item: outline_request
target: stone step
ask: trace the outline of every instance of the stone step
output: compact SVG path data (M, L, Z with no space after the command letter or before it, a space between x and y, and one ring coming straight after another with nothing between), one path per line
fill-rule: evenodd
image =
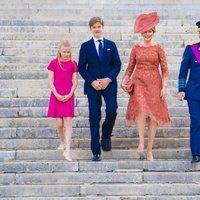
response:
M76 185L81 184L108 183L114 183L112 182L121 183L138 183L149 182L151 181L145 180L143 181L143 177L145 179L144 174L139 172L137 173L125 172L127 173L121 172L97 172L99 173L93 172L82 172L76 173L71 172L69 173L30 173L4 174L0 174L0 184L3 185L51 185L53 182L53 185ZM187 175L188 174L180 174L179 172L180 176L180 181L176 181L175 183L182 183L181 179L186 179ZM188 179L187 183L191 183L196 180L191 178L190 181ZM169 183L171 177L164 177L163 175L163 180L165 179L169 179ZM196 178L200 177L199 176L198 172L196 172ZM152 177L148 177L149 179ZM178 174L173 174L176 175Z
M53 57L55 57L55 54L51 56L50 55L36 56L31 57L27 56L8 56L2 55L0 58L0 62L3 63L7 64L12 63L22 63L41 64L44 65L45 63L47 67L47 65L52 58ZM170 55L172 56L168 56L167 58L169 69L169 70L174 69L173 65L175 64L180 66L180 64L182 60L182 56L176 56ZM121 56L120 58L122 63L128 63L129 59L129 57L127 56ZM74 56L75 60L78 60L78 54ZM124 68L123 66L121 67L125 69L127 66L126 64ZM131 49L132 47L132 43L129 48ZM127 45L126 48L128 48ZM77 50L78 52L78 49Z
M25 77L28 76L32 76L30 75L26 75L29 70L31 69L32 72L45 72L46 74L48 73L47 68L48 63L51 59L55 57L56 56L52 56L51 58L49 57L48 61L43 63L35 63L35 64L31 61L30 65L25 65L21 62L16 61L16 63L11 61L9 61L6 57L6 62L2 61L0 65L0 72L5 70L5 74L7 71L12 71L17 70L25 73ZM172 80L177 80L179 71L180 69L180 63L182 62L172 63L168 62L169 72L169 81ZM129 54L127 57L126 55L126 60L123 60L121 71L117 79L120 80L121 80L128 65ZM78 60L78 54L76 59L74 56L74 58L77 62ZM13 79L17 77L15 77L10 77L10 79ZM27 78L21 78L24 80L29 79ZM182 57L182 55L178 56L177 57L177 58ZM81 76L78 80L82 80ZM2 76L6 77L6 74ZM47 76L42 79L46 78L47 81ZM44 75L41 75L42 78ZM15 64L18 63L18 65ZM39 75L37 76L41 77ZM2 78L3 80L5 79L3 78ZM183 53L184 49L182 52ZM172 60L173 62L173 57ZM37 77L33 78L34 79ZM9 78L4 78L7 79ZM27 62L26 60L25 62Z
M31 88L31 90L26 86L21 84L18 88L13 86L14 87L6 88L0 88L0 94L1 98L6 98L10 97L15 98L49 98L50 94L50 89L48 86L43 88L38 88L40 87L35 88ZM77 88L75 92L75 95L77 99L81 98L85 98L86 100L86 96L84 93L83 85L83 81L81 80L79 80ZM128 93L124 92L121 87L121 80L118 80L118 89L117 93L119 98L121 98L123 97L128 99L129 97ZM173 86L169 86L168 89L168 98L172 97L177 97L178 90L177 88ZM37 82L35 78L35 80L30 84L34 84L33 82ZM12 82L12 80L9 81ZM48 82L47 79L46 82ZM177 79L176 82L178 82ZM27 83L28 84L31 82Z
M13 118L16 117L46 117L47 115L47 107L6 107L4 108L0 108L0 118L9 117ZM187 107L168 107L169 112L171 117L187 117L189 116L188 109ZM75 110L76 116L77 117L87 117L89 116L89 112L87 107L76 107L76 112ZM126 113L126 107L119 107L117 110L117 116L120 117L125 117ZM102 109L102 117L105 117L105 106L103 106ZM9 91L12 92L14 91Z
M50 40L59 42L61 38L65 37L69 39L73 45L73 49L80 46L80 42L87 39L92 36L88 29L88 28L80 31L79 34L72 35L71 31L74 29L73 25L69 31L69 28L65 28L57 26L49 26L47 30L39 26L31 28L31 30L27 30L23 29L23 32L19 30L14 31L13 28L19 28L24 26L2 26L6 28L0 31L0 40L20 40L24 41L35 40ZM175 45L179 44L178 46L179 48L183 47L183 41L188 41L196 39L196 31L189 34L185 34L184 32L179 35L175 32L170 32L173 34L166 34L166 36L162 36L166 28L166 24L158 27L158 32L155 36L156 41L163 43L163 45L167 47L168 42L171 44L175 43ZM126 44L128 40L129 42L128 48L132 44L137 42L141 37L130 34L130 30L121 34L114 32L115 26L111 25L111 26L105 28L105 38L112 38L112 40L116 41L117 46L122 46L119 44ZM18 51L15 46L13 49L9 49L5 48L5 55L20 55L20 53L27 55L29 55L30 51L35 47L27 48L26 51ZM51 48L44 47L46 51L42 52L43 49L40 49L41 52L38 52L38 55L43 55L47 53L54 56L57 50L57 46L51 46ZM181 24L176 26L172 26L176 29L180 30ZM185 31L192 26L184 26ZM33 55L37 55L36 52L33 51ZM123 22L123 20L118 22L119 24ZM87 23L86 25L84 21L85 27L87 27ZM22 46L19 48L21 49L24 47ZM52 33L55 32L55 34ZM0 23L1 25L1 20Z
M46 71L39 71L41 72L35 71L30 71L25 72L20 70L21 71L9 71L11 70L5 71L0 71L0 80L7 80L11 79L16 80L18 79L23 80L36 80L40 79L45 80L48 78L48 73L47 66L45 70ZM176 69L172 70L171 70L169 74L169 79L172 80L177 80L178 78L179 69L175 70ZM117 78L118 82L119 80L120 82L124 75L124 70L122 70L119 74ZM79 84L80 82L82 86L82 84L83 80L79 73L78 74Z
M37 79L37 80L40 79L47 79L48 75L48 72L46 68L46 71L37 72L33 71L29 72L15 71L9 72L11 71L3 71L1 72L0 70L0 80L4 80L15 79L13 80L20 79L20 80L27 79L34 79L32 80Z
M122 183L131 184L167 184L165 183L172 184L184 183L188 184L199 184L200 172L159 172L141 172L132 170L134 171L114 172L78 172L80 173L75 172L55 173L57 172L51 173L22 173L12 174L8 173L4 174L0 174L0 185L53 185L76 185L81 184L79 185L88 184L109 184L113 183L118 184Z
M80 197L38 197L37 196L37 200L181 200L199 200L200 196L200 195L189 195L185 196L179 195L172 195L174 196L168 195L157 196L155 195L148 195L140 196L136 195L130 196L124 195L126 196L102 196L98 197L89 195L90 196ZM27 197L13 197L15 198L10 197L8 198L0 198L3 200L27 200ZM29 200L35 200L36 198L34 197L28 197Z
M195 195L199 195L199 190L200 186L197 184L146 184L122 184L124 185L118 184L105 184L107 185L99 184L93 184L95 185L83 186L81 188L81 194L86 195L90 195L101 194L103 190L104 192L105 190L104 195L117 195L115 196L122 195L172 195L188 195L186 194Z
M38 185L32 186L12 185L12 187L8 186L0 186L0 197L24 197L28 198L29 196L36 197L46 197L57 196L57 197L61 196L74 197L79 197L80 187L79 185Z
M56 57L57 47L56 49L48 50L42 49L44 48L38 49L34 48L30 49L29 47L28 51L26 48L17 49L3 48L2 50L1 48L2 60L1 58L2 63L5 62L8 64L10 63L14 63L15 62L14 58L9 58L9 61L7 57L11 57L15 56L17 62L22 64L23 62L32 62L29 60L27 61L27 57L31 54L32 55L32 59L36 57L36 60L37 58L43 63L41 64L46 63L46 67L48 64L48 60L49 62L51 58ZM176 69L174 66L176 63L180 68L181 59L184 51L183 44L177 44L177 50L175 46L173 50L170 49L172 48L165 48L167 58L168 66L170 70ZM124 40L120 42L116 42L119 48L118 49L120 58L122 62L122 69L126 69L128 61L129 61L130 50L131 50L134 43L137 43L137 41L133 41L133 45L129 43L129 46L123 45L122 47L122 44L124 44ZM78 61L79 53L79 47L73 49L73 58ZM161 41L162 45L165 47L165 46L169 46L171 44L166 44ZM49 60L44 59L48 56ZM188 39L188 41L192 41L192 39ZM17 55L21 55L20 57L16 57ZM37 60L36 65L37 64L40 64ZM77 44L80 46L81 43ZM177 72L179 69L177 68ZM182 48L179 47L180 45ZM159 42L158 39L157 42Z
M196 164L191 164L190 160L156 160L152 162L144 160L145 161L131 159L125 160L120 159L114 160L108 160L104 159L100 162L84 161L77 161L69 162L61 160L41 160L37 161L15 160L5 161L0 163L0 174L7 174L11 173L15 175L15 173L54 173L58 172L62 173L81 172L89 173L93 172L97 173L108 172L122 172L126 173L130 172L134 173L149 172L159 172L163 173L168 172L186 172L198 172L199 174L200 165Z
M1 98L49 98L50 94L50 89L48 88L32 88L30 91L28 87L27 88L23 87L24 88L20 87L21 88L0 88L0 94ZM82 85L78 85L76 90L75 93L76 98L84 98L84 96L86 100L86 95L84 94L84 90ZM173 87L169 87L171 88L168 88L168 97L176 97L178 92L177 91L178 89ZM120 84L121 84L121 80L119 80L118 95L118 97L122 97L127 98L129 97L129 95L121 89Z
M57 40L31 40L31 37L30 40L9 40L3 39L5 40L0 40L0 47L6 50L7 49L13 49L13 47L20 49L27 49L27 51L31 49L44 49L48 48L50 50L55 50L55 54L56 53L59 43L62 38L58 38ZM125 55L130 54L130 51L133 45L136 42L140 41L141 37L136 35L136 36L131 34L132 30L127 33L121 33L120 40L116 34L117 33L111 33L113 34L106 33L106 37L112 39L110 40L115 40L116 35L117 36L116 40L118 41L115 41L121 45L118 46L119 52L119 53L126 52ZM195 39L191 37L192 40L188 39L181 39L177 41L171 41L171 39L170 35L173 33L170 33L169 36L166 34L165 36L162 35L162 38L158 38L161 37L161 36L155 36L160 42L164 42L165 51L166 50L170 51L173 51L176 46L176 50L184 51L184 47L188 44L186 43ZM76 37L77 32L69 34L66 37L70 39L71 43L72 43L73 51L75 50L78 54L78 51L82 42L91 38L91 33L78 33L82 35L82 39L80 41L80 37ZM184 34L179 33L178 35L182 36L186 33L182 33ZM169 37L168 41L166 37ZM125 37L126 38L121 38L121 37ZM38 64L36 63L31 63L34 64ZM74 51L73 54L74 56ZM23 64L25 63L20 63ZM30 62L29 65L31 64Z
M97 0L95 3L91 0L74 0L74 2L68 1L67 2L65 6L70 7L70 6L77 7L87 5L85 6L91 5L95 5L96 3L99 7L99 4L102 5L106 4L107 5L109 4L119 6L120 4L120 7L126 5L143 5L147 7L155 6L160 6L158 7L166 6L173 7L176 5L177 7L181 7L183 3L183 5L187 5L192 7L189 1L187 0L179 0L179 2L177 3L169 1L151 0L148 1L147 3L141 2L138 0L134 1L126 0L108 0L110 1L102 0ZM25 1L25 4L21 5L21 0L17 0L13 3L12 1L8 1L0 4L2 6L10 6L13 8L14 8L13 4L20 7L21 6L27 7L30 3L30 5L38 5L42 4L43 8L46 8L45 5L46 1L44 0L35 0L34 2ZM60 7L57 3L63 4L63 1L61 0L57 0L56 4L55 1L51 0L48 0L48 3L47 8L54 8ZM198 0L193 0L194 5L195 4L199 2ZM53 7L56 6L58 7Z
M0 80L0 84L1 88L38 88L42 89L45 88L49 88L48 82L48 78L45 79L38 79L40 80L32 79L15 79L17 80L13 79ZM173 88L173 87L177 88L177 80L169 80L168 82L168 86L169 88ZM82 86L84 82L83 79L80 79L78 83ZM119 83L121 83L121 80L118 79Z
M55 127L56 125L55 119L53 118L42 118L44 117L37 118L39 117L33 118L28 118L24 117L26 118L0 118L0 126L1 128L16 127L28 127L32 128L41 127ZM190 121L189 117L171 117L171 126L174 127L189 127L190 125ZM89 119L87 118L74 118L73 121L73 127L84 128L88 128L89 126ZM125 117L119 117L116 119L115 126L117 128L123 128L121 127L127 128Z
M11 88L23 88L25 89L30 88L34 88L33 86L35 83L35 89L49 89L48 79L48 75L47 74L45 78L38 78L37 80L37 77L33 78L31 78L31 74L29 79L15 79L15 77L14 77L11 79L0 79L0 85L2 89ZM168 88L171 89L177 89L177 78L175 79L170 79L168 82ZM78 85L83 91L84 80L80 77L79 76ZM122 73L117 81L119 85L118 89L122 91L121 87L120 86L122 80L121 77L125 74L123 73ZM39 84L45 84L43 85L39 87ZM22 84L25 83L25 85ZM34 76L33 74L32 76ZM41 76L43 76L42 74Z
M3 62L1 63L9 61L7 60L6 60L8 56L13 57L11 56L21 55L25 60L27 56L30 55L29 51L30 51L33 57L47 57L45 56L51 57L55 57L57 51L57 47L54 51L54 49L48 51L42 48L39 50L35 48L30 49L28 50L24 48L13 50L14 49L4 48L1 50L1 54L3 54L4 58L5 59L1 61ZM184 47L181 48L177 47L178 48L173 47L175 49L171 50L172 47L168 48L165 48L167 59L169 66L168 65L170 72L176 69L179 71L180 60L179 57L182 57L184 51ZM130 50L132 49L132 45L121 47L121 44L118 44L118 49L120 57L122 61L122 69L126 69L128 61L129 61ZM73 58L78 61L79 51L79 47L73 49ZM18 58L18 63L22 63L23 61L22 59ZM175 68L174 66L177 65L178 65L178 68ZM167 43L167 46L171 45ZM46 67L47 65L49 63L46 63ZM192 39L190 40L187 41L192 41ZM137 41L133 42L136 43L137 43ZM164 43L164 47L166 46ZM183 46L182 43L181 46ZM172 65L174 67L170 66ZM178 59L178 63L177 61Z
M18 37L25 37L26 40L28 39L32 40L39 35L43 36L46 35L48 36L44 41L48 40L48 37L53 37L52 32L59 36L59 35L63 35L73 41L73 44L78 42L81 37L85 38L89 36L89 30L85 33L81 32L74 33L73 36L70 33L68 28L60 26L6 26L5 25L1 27L0 33L2 34L1 37L3 37L3 33L5 33L9 35L5 37L5 39L9 37L16 34L16 38L14 39L21 39ZM184 25L184 27L189 27L195 22L192 20L162 20L159 25L159 29L161 29L161 32L156 32L155 39L161 41L165 42L168 41L171 43L172 41L176 42L180 40L185 41L185 40L194 39L196 36L195 32L193 32L187 33L183 32L179 35L173 33L164 35L161 33L163 28L167 27L165 26L172 27L170 26L176 27L180 27ZM105 27L106 35L106 37L111 38L114 40L124 41L128 40L130 41L134 41L138 40L141 36L134 34L134 35L128 31L124 30L121 34L116 32L111 34L110 33L106 31L107 27ZM133 21L130 16L130 20L127 16L123 17L124 16L120 17L119 22L124 20ZM78 16L69 16L68 20L74 21L74 19ZM29 47L28 49L26 45L24 47L28 50L26 51L30 51L35 45ZM56 49L57 51L57 46L52 46L51 50L52 49ZM45 49L49 51L50 49L47 48L47 46L44 46ZM117 20L111 19L110 19L112 22ZM84 25L86 20L87 22L88 16L84 22ZM18 45L13 48L14 51ZM19 48L23 48L23 44L22 46L19 46ZM33 35L32 39L29 35ZM26 37L24 34L25 32L27 35Z
M14 71L20 71L20 72L25 74L25 78L27 75L27 71L29 71L31 69L32 72L37 74L37 72L41 73L42 72L46 74L48 73L47 70L47 63L43 64L36 64L32 63L32 64L25 65L21 63L15 64L17 63L10 63L4 64L6 63L0 63L0 73L5 72L5 73ZM170 79L175 80L179 77L178 76L180 66L180 64L173 64L173 67L175 70L170 69L170 75L169 73ZM121 79L124 74L125 68L126 68L128 64L126 63L124 63L124 69L122 69L118 77L118 80L122 80ZM7 75L1 75L5 77ZM81 80L81 78L78 79Z
M56 128L51 127L47 128L43 127L34 128L28 127L19 127L15 128L12 127L8 128L1 128L0 131L0 139L53 139L58 138L58 136L56 132ZM188 138L189 136L189 127L170 127L166 129L162 128L158 128L156 135L156 137L161 138ZM113 132L113 137L120 138L134 138L138 137L137 129L135 127L131 127L123 128L122 127L118 128L114 127ZM84 128L80 127L82 128L73 128L73 133L72 137L75 138L90 138L90 129L88 128ZM147 137L147 132L145 132L145 136Z
M35 13L45 12L51 12L57 10L59 11L64 9L68 11L73 10L95 9L97 10L105 8L109 9L122 10L129 10L133 9L134 13L138 11L137 6L142 6L145 10L155 8L159 10L163 9L163 5L167 12L176 9L177 9L178 12L182 7L182 9L187 8L193 9L197 9L194 5L199 3L198 2L197 0L193 1L193 4L188 4L187 0L180 0L178 5L175 1L173 4L169 1L165 2L157 0L158 1L151 1L146 4L145 2L133 1L135 2L129 1L121 1L115 0L109 1L101 0L103 1L98 0L94 3L93 1L83 0L85 1L77 0L73 3L69 1L68 2L64 4L62 1L58 1L58 5L50 0L51 1L48 1L48 5L45 5L45 2L40 2L36 1L32 2L27 2L23 4L19 4L21 3L21 1L17 1L12 4L8 3L5 4L1 3L1 9L4 10L5 6L8 10L14 10L16 13L16 10L20 9L21 10L25 10L30 9L30 11L35 11ZM21 11L16 14L21 14ZM178 13L173 13L174 16ZM126 17L126 13L123 13L125 15ZM119 15L122 14L122 13L119 13ZM89 13L91 12L86 12Z
M47 25L52 25L52 22L56 21L58 25L64 25L58 22L60 21L64 23L65 19L65 25L72 25L75 21L78 25L78 20L87 22L90 17L95 15L103 15L104 18L108 18L105 25L113 24L109 16L110 16L118 22L123 21L124 20L120 20L119 16L123 16L123 19L129 19L132 21L142 12L138 8L140 5L143 9L143 12L152 12L153 9L157 11L162 17L162 20L174 20L178 18L181 19L188 19L184 14L183 10L187 11L189 8L192 12L195 17L198 12L198 6L197 2L195 8L195 3L191 5L186 4L186 5L177 6L175 5L171 6L167 5L165 9L165 13L163 13L163 6L158 6L154 3L153 5L138 4L137 6L129 4L123 6L117 3L106 5L102 4L94 7L87 6L79 8L76 8L73 3L71 9L68 4L60 4L52 5L38 4L40 5L35 4L31 4L27 5L27 4L23 7L22 5L17 9L18 5L13 5L12 8L6 5L7 12L7 16L2 12L1 20L3 25L39 25L33 22L40 22L39 24L40 26L42 21L50 21L51 23ZM24 20L20 23L14 24L16 23L9 23L9 21L7 20L18 21L20 18ZM62 12L67 12L69 16L73 16L77 15L77 18L73 18L71 17L67 18ZM5 10L5 6L1 6L1 10ZM123 25L126 25L127 23L125 20ZM16 13L18 11L16 10L21 10L21 12ZM17 14L14 16L13 12ZM73 23L68 23L72 21ZM21 14L24 12L24 15ZM27 12L29 9L29 13Z
M14 150L16 151L10 150L11 151L5 150L1 150L0 153L0 161L21 160L64 160L64 156L63 156L61 151L53 149L51 150L39 150L35 149L37 150ZM188 149L155 149L154 152L154 158L157 159L190 159L191 157L190 150ZM102 152L102 159L134 159L138 158L138 156L136 152L136 150L130 150L132 149L127 150L123 149L114 149L110 152ZM90 150L82 149L74 149L70 151L74 160L90 160L92 154Z
M0 93L1 99L6 98L29 98L35 98L33 99L40 98L49 98L50 94L50 89L48 88L34 88L30 90L29 90L28 86L27 88L23 87L24 88L20 87L21 88L0 88ZM87 98L85 94L84 95L84 90L82 85L78 85L76 90L75 92L75 96L78 101L82 99L87 102ZM177 88L171 87L167 90L168 94L167 101L170 98L176 98L178 93ZM118 89L117 94L118 92L118 99L124 98L124 99L128 100L129 96L128 93L124 92L120 86L121 83L119 83ZM127 105L127 102L125 102L124 106ZM178 102L177 98L176 101ZM180 101L179 104L180 106ZM121 82L120 80L119 82ZM104 103L103 104L104 106Z
M30 66L34 66L35 67L31 70L33 71L43 71L47 72L47 68L49 61L56 57L55 56L54 54L53 56L33 57L34 58L22 57L16 57L16 61L12 58L16 56L5 56L0 59L1 63L1 65L5 70L6 71L10 69L12 70L13 68L18 70L25 71L26 71L30 70L30 67L23 66L23 62L28 63L30 63ZM172 80L175 79L176 81L177 77L175 73L174 75L173 72L174 68L177 72L178 73L180 69L180 66L182 55L178 55L180 56L166 56L170 59L167 59L168 63L168 68L171 75L169 81L171 81L171 76L172 77L174 77ZM128 56L121 56L121 59L122 63L120 75L118 78L118 81L123 76L126 69L128 65L129 58L129 54ZM73 57L75 59L74 60L78 61L78 54ZM18 63L18 67L17 67L13 64ZM0 69L0 71L3 71L3 69ZM41 67L44 66L44 68ZM182 52L183 53L184 49ZM34 63L35 60L35 65ZM172 69L172 73L171 71Z
M4 108L9 107L46 107L48 106L49 98L40 98L36 97L34 98L0 98L0 107ZM178 101L176 97L177 96L171 96L166 99L169 106L172 107L185 107L187 106L187 102L185 101ZM88 107L88 104L86 96L78 98L76 98L76 102L75 106L78 107ZM128 104L128 96L126 93L122 93L126 96L126 98L122 96L122 98L118 97L117 100L119 108L120 107L126 107ZM103 107L104 105L104 100L102 105ZM12 91L10 91L11 93L12 95ZM120 88L119 90L121 90Z
M170 184L121 184L117 183L115 184L98 184L86 185L88 184L82 185L25 185L15 185L11 187L9 186L0 186L0 192L1 196L6 197L30 197L28 196L38 197L65 196L69 197L71 196L75 197L82 196L96 195L101 196L118 196L129 195L127 196L136 195L189 195L199 195L199 191L200 187L199 185L194 183L188 184L184 183ZM159 186L159 191L158 189Z
M0 139L0 150L21 150L46 149L56 149L59 145L59 140L57 139L13 139L12 137L12 140L8 139ZM177 148L175 149L181 148L185 148L189 146L189 138L158 138L158 136L155 140L154 145L154 149L158 149L162 148L164 149ZM138 144L138 138L112 138L112 145L113 149L124 149L137 148ZM91 140L86 138L81 139L77 139L77 138L72 140L72 148L90 148L90 146ZM147 139L149 138L145 138L145 144L147 144Z
M40 57L51 56L52 58L56 56L57 48L58 47L49 49L43 48L37 49L39 48L28 48L23 47L19 48L13 49L8 48L4 48L1 50L1 54L5 56L10 56L10 57L18 55L20 55L23 57L29 56L30 54L34 57ZM171 47L169 49L170 44L162 40L156 39L156 41L160 43L164 46L167 59L168 63L172 64L176 64L172 58L177 59L177 57L182 57L184 50L183 44L182 43L180 44L176 43L176 37L175 39L171 38L171 41L175 41L174 42L177 47L172 50ZM139 39L137 40L133 40L133 41L132 45L122 47L122 45L125 41L124 40L120 41L118 41L113 37L112 36L112 40L116 41L116 43L118 47L119 55L122 61L123 61L122 66L124 69L123 65L128 62L128 59L130 55L130 52L134 43L135 45ZM75 42L72 43L79 47L73 47L73 56L77 61L79 56L80 42L76 44ZM195 37L195 35L188 37L189 38L185 41L193 41ZM173 67L169 66L170 70L173 70ZM71 41L71 36L67 38ZM108 35L107 38L111 38ZM90 38L90 36L87 37ZM168 39L165 40L168 41Z
M19 64L14 63L10 63L4 64L6 63L0 63L0 72L5 71L5 72L8 71L16 71L16 70L21 72L25 72L25 73L29 70L31 69L32 71L37 72L46 72L46 64L40 65L42 64L37 65L39 64L24 64L20 63L22 64L17 63Z
M52 21L46 20L42 21L20 20L4 20L0 21L0 25L3 26L40 26L49 26L49 27L53 26L58 27L56 26L66 27L66 33L71 34L70 38L73 38L72 40L78 41L75 36L74 38L73 34L78 32L84 34L82 35L86 37L79 38L79 44L88 39L88 37L91 37L91 32L89 31L87 19L85 22L80 22L80 20L77 22L71 22L66 19L63 21L59 20ZM122 20L120 22L111 20L109 24L108 22L106 25L105 32L105 36L106 36L108 32L108 37L109 39L109 35L113 34L112 39L116 36L116 40L119 40L119 33L123 32L127 33L131 33L132 31L132 25L133 21L131 20L130 22ZM55 35L50 33L45 35L43 34L38 35L34 34L30 35L30 34L26 36L26 34L17 35L7 34L9 35L1 34L0 35L2 40L32 40L34 39L40 41L47 39L45 40L53 40L57 42L66 35L64 34ZM157 29L159 34L180 34L188 32L193 33L195 34L196 32L194 24L186 26L178 25L180 26L168 26L164 25L162 26L158 26ZM175 44L180 44L179 48L183 47L184 43L183 41L178 41L172 46L178 46ZM166 41L162 39L162 43L163 42L167 45ZM132 45L129 40L129 47L133 46ZM118 29L118 33L116 33L115 29ZM169 43L173 44L172 42ZM90 18L89 16L88 19ZM47 38L44 37L46 36ZM196 38L197 40L197 35Z

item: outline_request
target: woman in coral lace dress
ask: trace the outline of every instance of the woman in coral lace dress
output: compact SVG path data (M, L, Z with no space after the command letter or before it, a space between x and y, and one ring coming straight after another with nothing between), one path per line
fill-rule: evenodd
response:
M170 125L170 118L168 112L167 105L165 99L167 95L167 90L168 70L165 53L163 47L159 44L154 42L153 38L155 31L155 27L159 22L159 16L154 11L153 13L145 14L140 15L136 20L134 28L134 33L140 33L143 38L143 41L139 43L134 45L131 51L129 63L122 81L121 85L124 91L129 92L130 96L128 105L127 109L126 118L129 124L136 123L138 131L139 137L139 143L137 151L139 155L140 159L145 159L146 156L149 161L153 160L153 155L152 150L156 131L158 126L163 125ZM147 155L145 155L144 150L144 134L146 123L148 127L148 134ZM162 70L160 75L159 67Z

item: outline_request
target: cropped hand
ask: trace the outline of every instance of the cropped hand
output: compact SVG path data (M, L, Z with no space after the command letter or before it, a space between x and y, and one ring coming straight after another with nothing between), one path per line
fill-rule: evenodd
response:
M183 101L185 97L185 92L179 92L177 96L177 99L181 101Z

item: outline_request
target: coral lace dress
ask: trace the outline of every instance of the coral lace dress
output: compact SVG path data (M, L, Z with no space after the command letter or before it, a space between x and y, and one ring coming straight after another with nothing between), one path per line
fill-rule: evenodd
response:
M132 76L133 80L134 88L130 95L129 101L127 109L126 118L128 124L132 124L136 121L138 116L142 113L146 114L149 117L156 121L158 125L166 125L164 126L170 125L170 119L167 107L166 101L161 99L162 80L161 75L162 73L162 77L168 78L168 70L165 53L163 48L160 44L156 44L148 47L141 46L137 44L133 46L130 56L129 64L126 70L125 75ZM159 68L161 69L161 74L159 69Z

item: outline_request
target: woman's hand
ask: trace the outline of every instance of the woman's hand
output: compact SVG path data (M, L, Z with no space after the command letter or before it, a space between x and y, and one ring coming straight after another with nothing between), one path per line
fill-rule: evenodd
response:
M127 90L127 85L126 85L129 80L129 77L125 76L122 80L121 87L125 92L129 92Z
M161 95L160 96L162 100L165 100L167 96L167 87L164 86L161 90Z
M185 92L179 92L177 96L177 99L181 101L183 101L185 97Z

